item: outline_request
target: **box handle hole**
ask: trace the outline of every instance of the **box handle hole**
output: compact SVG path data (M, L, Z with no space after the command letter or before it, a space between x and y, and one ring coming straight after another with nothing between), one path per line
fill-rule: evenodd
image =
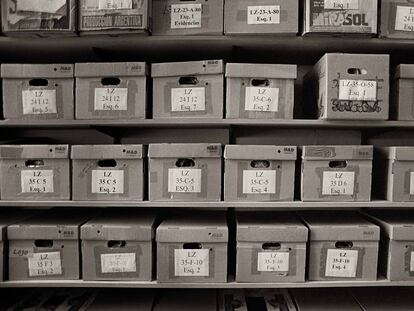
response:
M271 84L270 83L268 79L255 79L251 80L251 85L255 87L267 87Z
M329 167L332 168L346 168L347 166L347 161L330 161L329 163Z
M202 249L202 245L199 243L184 243L183 245L183 249Z
M118 78L114 77L104 77L106 78L102 78L101 81L102 85L107 86L116 86L120 84L121 82L122 81Z
M194 77L191 76L187 77L180 77L179 80L179 84L182 85L197 85L199 82L197 78L198 77Z
M29 81L29 85L32 86L48 86L48 80L46 79L32 79Z
M119 241L111 240L110 242L109 240L107 244L108 248L124 248L126 245L126 241Z
M339 241L335 243L335 247L338 249L351 249L353 246L353 242L349 241Z
M51 240L36 240L35 239L34 244L36 247L45 248L49 248L53 247L53 241Z
M44 161L42 160L29 160L25 161L25 166L31 168L37 167L44 166Z
M265 250L277 250L281 249L281 244L277 242L267 242L269 243L265 243L262 245L262 249Z
M116 160L112 159L108 159L106 160L99 160L97 164L98 166L103 168L110 167L116 167L117 165L117 164Z
M270 162L266 160L255 160L250 162L250 166L253 168L269 168L270 166Z
M178 159L176 162L176 166L179 167L194 167L195 165L195 164L194 160L190 159Z
M347 72L349 73L347 74L354 75L365 75L369 72L365 69L357 68L349 68Z

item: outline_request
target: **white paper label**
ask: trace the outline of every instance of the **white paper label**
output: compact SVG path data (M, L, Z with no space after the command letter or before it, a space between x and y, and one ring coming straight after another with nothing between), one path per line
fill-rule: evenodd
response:
M188 169L182 168L184 169L168 169L168 192L173 193L201 193L201 181L202 169Z
M97 111L101 110L106 111L127 111L127 106L128 88L95 88L95 98L94 109Z
M60 252L49 252L45 253L35 253L30 257L28 257L28 261L29 275L30 277L34 277L54 275L62 275L62 266Z
M192 88L171 88L171 108L172 112L179 112L200 111L205 111L206 107L205 96L205 87L196 87Z
M289 272L289 252L259 252L258 255L258 268L257 268L259 272Z
M198 277L209 276L209 256L210 252L209 249L175 249L175 276L181 277L184 276L191 276Z
M66 5L66 0L17 0L19 1L15 1L17 11L35 12L40 13L47 13L51 14L56 13L64 6Z
M245 111L272 112L278 112L279 96L279 88L273 88L251 87L246 87L245 102Z
M171 29L182 29L201 28L202 12L202 4L175 4L171 6Z
M328 249L327 254L326 268L325 275L327 277L334 277L355 278L357 269L358 259L358 250L334 249Z
M54 174L53 170L21 170L21 185L22 193L54 193Z
M325 171L327 172L323 172L323 178L322 195L333 195L331 196L340 195L354 195L354 187L355 173L353 172L329 171Z
M410 195L414 195L414 172L410 172Z
M377 82L368 80L339 80L339 100L352 100L359 101L357 100L363 101L361 100L368 101L377 101Z
M396 11L396 13L395 30L400 31L414 32L414 6L410 7L406 6L397 6Z
M410 265L410 271L413 272L414 270L414 252L411 252Z
M99 0L99 10L114 10L127 9L131 9L133 8L132 4L132 0Z
M324 9L347 10L358 10L359 8L359 0L325 0L324 3Z
M92 170L92 193L107 194L124 194L124 170Z
M267 6L248 6L247 11L247 24L280 24L280 5L271 5Z
M24 115L37 114L57 114L56 99L56 90L23 90L22 93L23 113Z
M131 273L137 271L136 266L136 253L119 253L117 254L101 254L101 267L102 273Z
M243 170L243 194L276 194L276 170Z

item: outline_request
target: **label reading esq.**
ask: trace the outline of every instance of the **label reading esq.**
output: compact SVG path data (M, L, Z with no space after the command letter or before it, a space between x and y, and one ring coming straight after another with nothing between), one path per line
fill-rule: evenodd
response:
M124 194L124 170L92 170L92 193L105 194Z
M396 10L395 30L399 31L414 32L414 6L398 6L397 5Z
M22 193L54 193L54 174L53 170L21 170L21 185Z
M175 267L175 276L181 277L186 276L202 277L209 276L209 256L210 252L209 249L174 249Z
M271 5L267 6L248 6L247 11L247 24L280 24L280 5Z
M183 168L181 169L168 169L168 192L173 193L201 193L201 181L202 169L187 169Z
M26 115L52 114L57 114L56 97L56 90L22 90L22 96L23 114Z
M327 172L323 172L323 176L322 195L333 195L331 196L340 195L354 195L354 190L355 172L329 171L325 171Z

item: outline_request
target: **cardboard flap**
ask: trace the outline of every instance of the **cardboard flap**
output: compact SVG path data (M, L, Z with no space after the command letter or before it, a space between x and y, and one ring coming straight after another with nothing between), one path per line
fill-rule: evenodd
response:
M223 64L223 60L208 60L206 61L196 61L184 62L164 63L152 64L151 71L152 77L174 77L194 75L224 74Z
M414 79L414 64L400 64L402 65L398 65L396 69L395 76L396 79L402 78L403 79Z
M367 215L370 219L381 227L385 233L388 238L392 240L403 241L414 241L414 214L410 211L401 211L387 210L379 211L369 211Z
M304 146L303 149L302 158L305 160L329 160L333 159L344 160L373 160L373 146L326 146L322 145L320 146Z
M283 79L297 79L297 65L289 65L267 64L250 64L234 63L230 63L226 65L226 77L251 78L260 78Z
M0 148L0 159L62 159L69 158L69 145L2 145Z
M31 217L37 213L35 212L39 212L35 210L19 209L14 209L12 210L7 210L0 212L0 241L6 240L7 238L7 227L14 224L22 221L27 218Z
M225 159L244 160L291 160L293 161L297 159L297 147L293 146L276 146L254 145L225 145L224 157Z
M148 154L149 158L221 158L222 154L222 148L221 144L198 143L178 144L170 144L150 144Z
M121 76L145 76L147 73L147 67L145 62L121 62L117 63L79 63L75 64L75 77L101 77L108 76L112 77Z
M414 147L383 147L379 148L375 148L380 152L388 159L396 160L401 161L414 161Z
M71 158L74 159L142 159L144 156L144 149L142 145L74 145L72 147Z
M74 78L74 64L1 64L1 77L4 78Z

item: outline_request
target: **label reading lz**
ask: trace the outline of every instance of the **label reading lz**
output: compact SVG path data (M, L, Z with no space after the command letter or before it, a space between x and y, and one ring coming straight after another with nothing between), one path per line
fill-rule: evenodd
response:
M117 254L101 254L101 267L102 273L131 273L137 271L136 266L136 253L119 253Z
M248 6L247 11L247 24L280 24L280 5L271 5L267 6Z
M180 112L201 111L206 111L205 91L205 87L195 87L191 88L171 88L171 112Z
M243 194L276 194L276 170L243 170Z
M322 195L333 195L331 196L340 195L354 195L354 188L355 172L328 171L330 172L323 172L323 176Z
M413 272L414 270L414 252L411 252L410 261L410 271Z
M53 170L21 170L21 185L22 193L54 193L54 174Z
M202 169L187 169L183 168L181 169L168 169L168 192L173 193L201 193L201 181Z
M400 31L414 32L414 6L408 7L410 6L397 6L396 11L395 30Z
M175 4L171 5L171 29L182 29L201 28L202 12L202 3L198 4Z
M28 257L28 261L29 275L31 277L48 276L53 275L62 275L62 266L60 252L50 252L46 253L35 253L30 257Z
M133 8L132 4L132 0L99 0L99 10L114 10L127 9L131 9Z
M358 250L334 249L328 249L327 253L327 257L325 275L327 277L334 277L355 278L357 269L358 259Z
M410 195L414 195L414 172L410 172Z
M259 272L289 272L289 252L259 252L258 255L258 268L257 268Z
M92 193L105 194L124 194L124 170L92 170Z
M245 102L245 111L272 112L278 112L279 96L279 88L273 88L251 87L246 87Z
M23 90L22 93L23 115L37 114L57 114L56 99L56 90Z
M367 101L377 101L377 81L361 80L339 80L339 100L344 100Z
M94 107L95 111L101 110L102 111L127 111L127 106L128 88L95 88L95 98Z
M359 0L325 0L324 3L324 9L347 10L358 10L359 8Z
M209 249L174 249L175 265L175 276L179 277L188 276L200 277L209 276L209 257L210 253Z

